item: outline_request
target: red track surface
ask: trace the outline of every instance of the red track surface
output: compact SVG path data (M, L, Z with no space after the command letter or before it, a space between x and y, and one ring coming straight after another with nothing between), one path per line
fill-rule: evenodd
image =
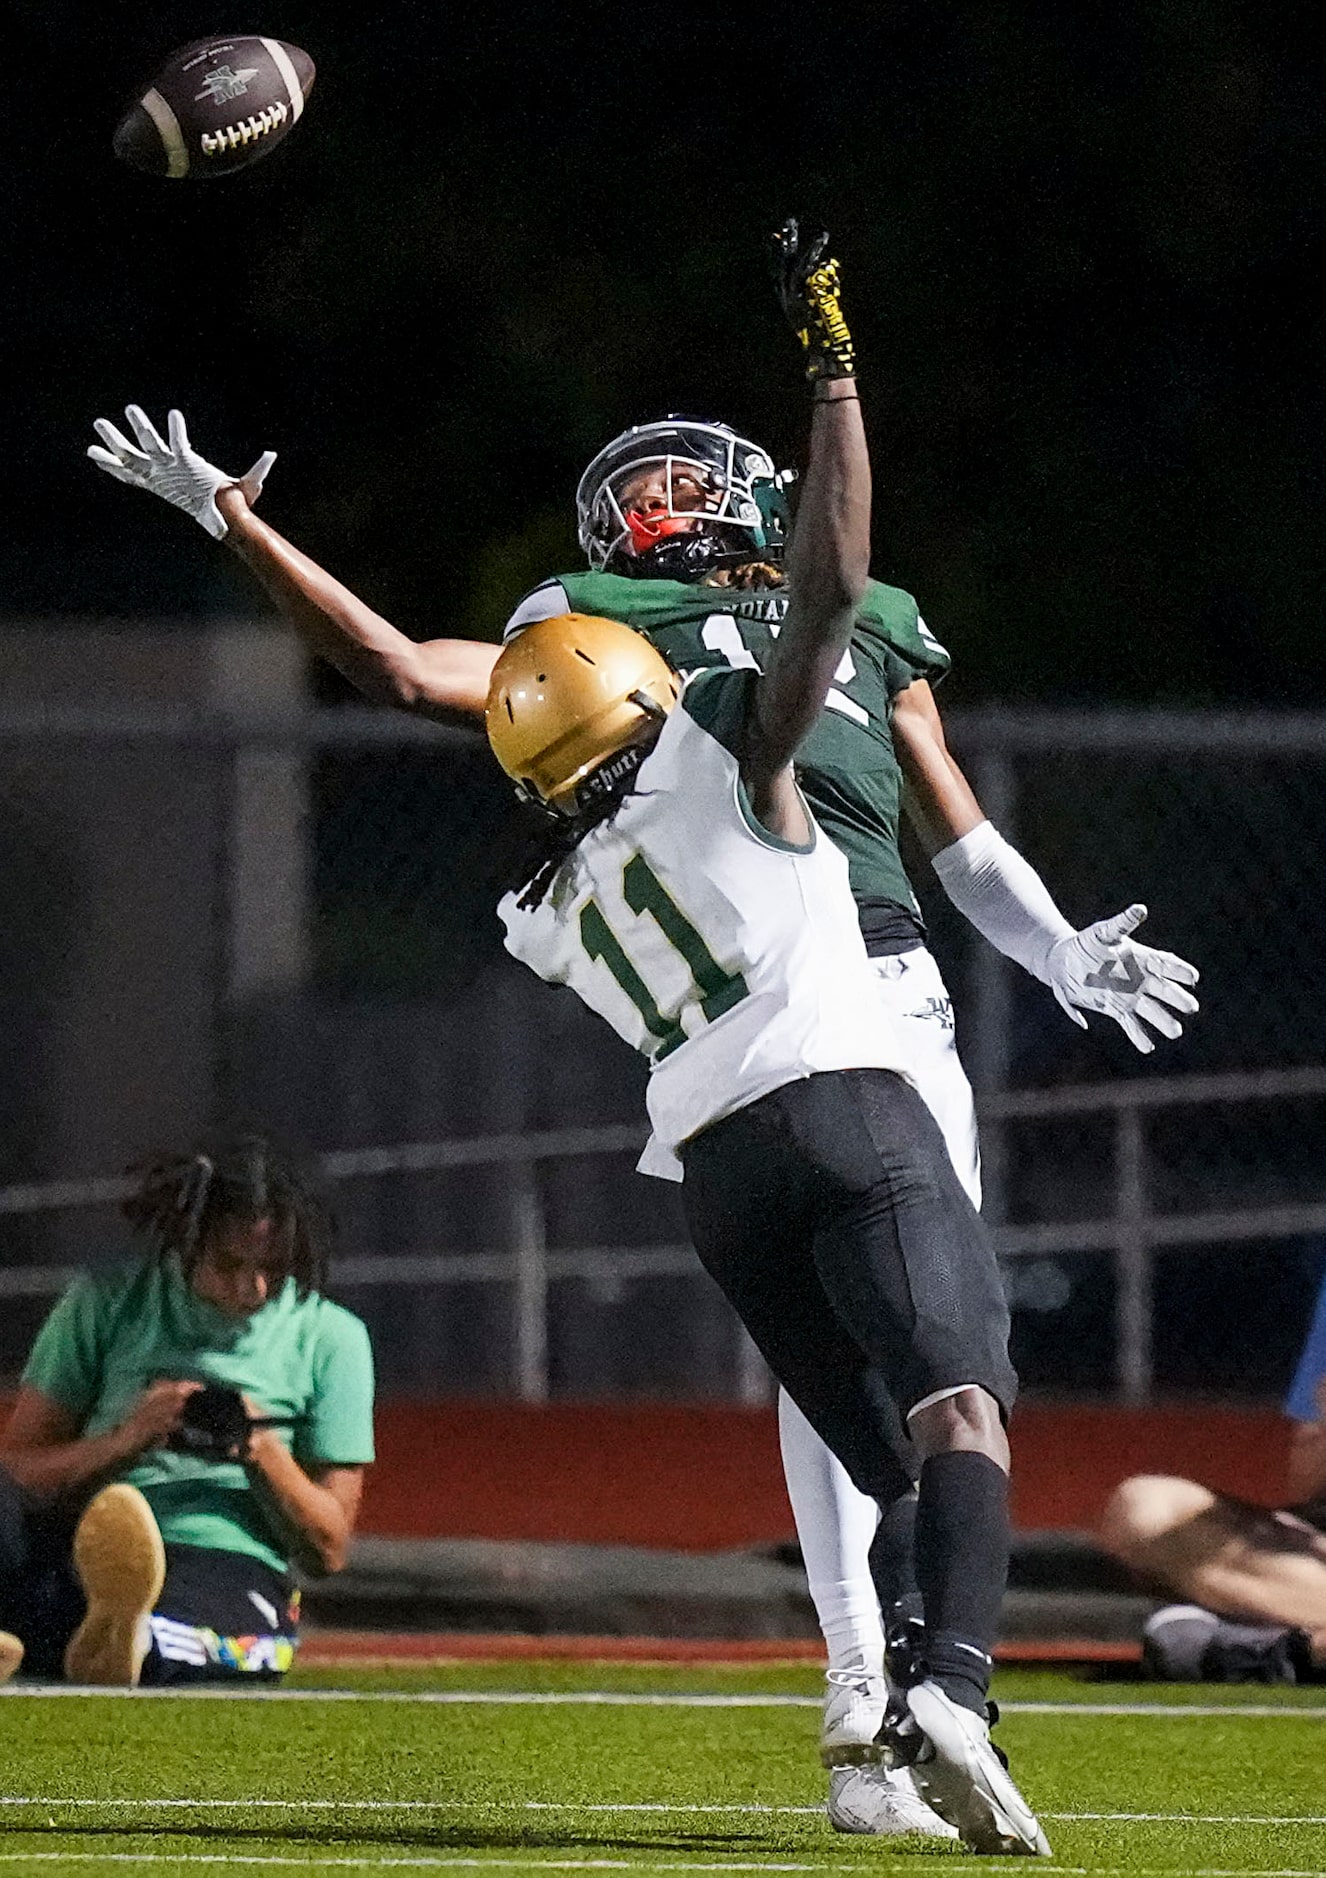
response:
M704 1552L749 1547L790 1539L794 1531L781 1475L775 1412L722 1405L659 1403L522 1405L500 1401L394 1400L378 1405L378 1463L369 1471L361 1531L382 1536L576 1542ZM1112 1487L1132 1473L1182 1474L1259 1504L1275 1504L1282 1494L1289 1424L1274 1411L1214 1405L1135 1409L1032 1401L1019 1406L1013 1420L1013 1518L1019 1530L1093 1530Z
M823 1646L815 1639L737 1640L599 1636L418 1633L312 1630L306 1632L299 1656L304 1665L335 1667L372 1664L387 1666L464 1661L552 1661L577 1660L622 1663L647 1662L712 1664L723 1663L823 1662ZM1082 1641L1039 1642L1001 1645L996 1656L1004 1663L1125 1662L1138 1660L1139 1646Z
M379 1464L370 1472L361 1530L400 1537L434 1536L614 1544L703 1552L771 1543L793 1536L781 1473L774 1411L667 1403L518 1405L511 1403L397 1400L379 1407ZM1164 1472L1189 1476L1253 1501L1272 1505L1281 1491L1289 1425L1277 1413L1220 1406L1127 1409L1032 1402L1019 1407L1012 1423L1014 1524L1021 1530L1094 1529L1112 1486L1134 1472Z

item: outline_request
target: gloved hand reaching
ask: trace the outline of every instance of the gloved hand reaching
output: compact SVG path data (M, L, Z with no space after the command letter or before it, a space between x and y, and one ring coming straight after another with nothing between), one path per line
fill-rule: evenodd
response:
M1124 911L1056 941L1045 960L1045 977L1060 1005L1075 1023L1086 1028L1085 1011L1099 1012L1116 1020L1139 1052L1151 1053L1155 1042L1145 1024L1171 1040L1183 1032L1177 1013L1188 1016L1200 1007L1188 987L1198 982L1198 970L1174 954L1135 943L1129 935L1146 919L1147 907L1137 903Z
M823 231L802 235L796 218L789 218L770 239L770 260L777 293L786 316L806 352L806 376L812 380L856 377L855 349L839 301L839 262L823 259L830 237Z
M136 446L109 420L97 419L94 427L103 444L90 446L87 453L97 466L122 481L145 489L187 512L216 539L224 539L229 529L216 504L217 492L228 487L239 487L249 504L255 503L276 455L265 451L242 477L229 476L202 458L190 444L183 415L176 409L168 414L168 440L164 441L140 407L130 404L124 413L137 441Z

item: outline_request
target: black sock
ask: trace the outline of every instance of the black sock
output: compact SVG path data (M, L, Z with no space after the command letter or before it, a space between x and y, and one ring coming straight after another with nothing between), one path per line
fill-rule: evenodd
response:
M955 1451L932 1456L922 1467L915 1531L916 1571L926 1625L925 1660L927 1673L953 1701L983 1714L992 1668L991 1658L1006 1581L1009 1549L1008 1478L996 1462L979 1452Z
M917 1495L913 1489L884 1507L869 1553L871 1575L878 1596L884 1625L886 1672L897 1690L907 1687L915 1677L920 1643L923 1632L921 1600L916 1580L915 1543Z
M869 1550L869 1563L871 1575L882 1611L887 1614L894 1605L917 1594L915 1554L916 1493L913 1489L882 1508L880 1521Z

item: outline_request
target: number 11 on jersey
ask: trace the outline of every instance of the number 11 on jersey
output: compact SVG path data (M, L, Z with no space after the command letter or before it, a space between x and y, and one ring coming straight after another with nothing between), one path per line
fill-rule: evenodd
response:
M705 941L640 854L636 854L623 866L622 894L630 910L638 915L649 914L690 970L699 1008L706 1021L713 1021L749 994L743 975L726 971L714 957ZM692 996L685 996L677 1012L665 1015L597 903L592 897L580 911L580 939L590 960L603 962L638 1012L648 1031L659 1041L652 1060L660 1060L687 1039L679 1015Z

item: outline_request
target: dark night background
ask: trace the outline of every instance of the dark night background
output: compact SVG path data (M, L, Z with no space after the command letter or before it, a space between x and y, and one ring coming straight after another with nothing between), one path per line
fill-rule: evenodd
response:
M180 403L202 451L238 473L267 444L281 452L263 512L411 632L493 634L522 588L575 557L570 498L582 462L622 425L675 407L718 413L793 459L804 429L798 371L762 274L761 236L789 208L832 226L864 367L877 463L877 572L909 588L960 662L950 699L1326 702L1326 665L1318 651L1323 442L1321 272L1326 137L1311 11L1223 0L1136 0L1108 8L979 0L834 8L376 5L104 6L25 0L9 12L3 319L9 488L0 572L10 615L245 611L249 591L199 530L97 477L81 458L94 415ZM118 113L174 44L220 29L261 30L306 46L320 68L308 115L273 157L229 181L158 183L117 166L109 142Z
M571 496L588 457L624 425L675 409L717 414L793 462L803 451L806 395L764 273L763 237L790 210L831 227L862 364L876 466L876 573L910 589L956 659L945 702L1326 706L1320 619L1325 414L1321 383L1326 117L1312 10L1232 0L950 0L830 7L584 6L185 0L157 6L19 0L7 10L0 345L5 371L0 613L16 620L166 615L201 622L266 610L230 557L179 516L98 476L84 458L94 416L180 405L202 452L237 474L268 445L280 453L261 506L269 519L411 633L494 636L527 586L577 559ZM1174 752L1147 761L1049 754L1023 767L1016 832L1077 921L1145 897L1155 939L1201 962L1205 1011L1179 1044L1142 1063L1110 1026L1071 1029L1039 987L1015 975L1010 1078L1015 1085L1326 1061L1321 888L1311 841L1326 799L1322 764ZM321 1145L358 1141L360 1108L333 1106L342 1064L391 1064L361 1121L371 1139L475 1132L471 1087L435 1074L456 1042L447 1003L498 950L486 861L512 808L477 739L449 768L428 751L325 752L315 768L315 899L310 980L288 1012L246 1011L255 1062L289 1059L271 1110ZM302 44L319 66L308 114L271 158L228 180L173 183L134 175L110 154L116 118L178 43L238 29ZM1158 1377L1169 1386L1280 1387L1321 1263L1319 1241L1159 1258ZM1158 1205L1281 1204L1318 1194L1321 1104L1275 1110L1258 1137L1225 1111L1157 1133ZM1106 1261L1079 1261L1064 1312L1021 1312L1019 1358L1030 1381L1106 1386L1112 1346ZM44 992L79 902L12 890L0 978L12 1057L40 1059ZM1066 1125L1063 1139L1013 1140L1007 1179L1016 1218L1076 1209L1109 1168L1097 1143ZM583 1098L569 1051L554 1076L490 1079L530 1125L560 1121ZM972 1004L957 925L930 900L962 1013ZM41 1132L9 1143L15 1167L61 1172ZM407 1294L383 1347L412 1349ZM635 1111L630 1090L589 1120ZM443 1231L431 1192L418 1233ZM418 1037L413 1084L396 1060Z

